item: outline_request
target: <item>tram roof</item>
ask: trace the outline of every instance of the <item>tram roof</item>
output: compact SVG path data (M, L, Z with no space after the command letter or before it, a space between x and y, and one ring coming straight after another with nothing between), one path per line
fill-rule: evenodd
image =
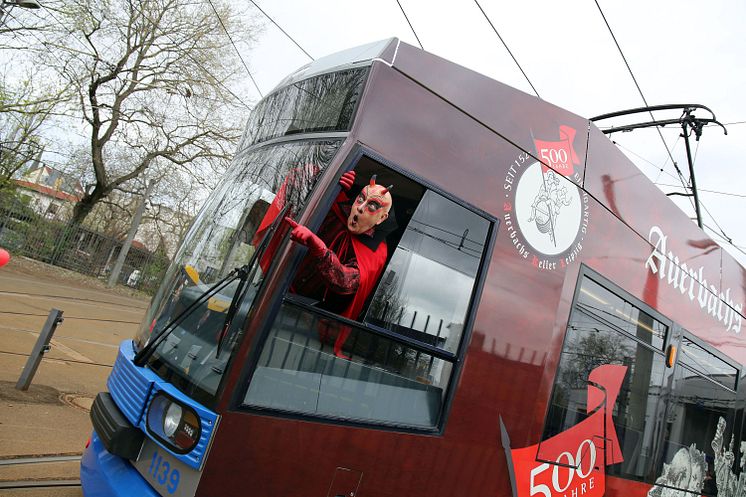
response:
M535 147L533 133L540 137L556 131L556 123L560 122L578 130L576 149L588 174L584 174L583 188L643 238L648 239L651 222L656 218L677 240L673 249L683 260L711 266L711 274L720 276L716 289L739 288L736 302L742 301L746 291L746 269L697 226L662 192L588 119L465 67L393 38L389 38L328 55L303 66L280 82L273 92L292 83L320 74L379 63L395 70L463 112L521 150L531 150Z

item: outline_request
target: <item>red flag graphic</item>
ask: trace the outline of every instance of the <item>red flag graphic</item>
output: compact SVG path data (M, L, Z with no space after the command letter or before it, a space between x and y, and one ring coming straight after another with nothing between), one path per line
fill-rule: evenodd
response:
M574 170L574 165L579 165L580 161L574 149L573 143L576 133L575 129L565 125L560 125L559 130L560 141L547 141L534 139L537 153L542 163L542 172L546 172L549 166L557 172L565 176L569 176L573 174Z
M574 426L538 444L518 449L509 449L515 497L562 497L576 495L587 497L603 497L605 490L605 465L615 464L623 461L616 433L611 418L613 408L627 370L627 366L603 365L594 369L589 376L587 411L589 416Z

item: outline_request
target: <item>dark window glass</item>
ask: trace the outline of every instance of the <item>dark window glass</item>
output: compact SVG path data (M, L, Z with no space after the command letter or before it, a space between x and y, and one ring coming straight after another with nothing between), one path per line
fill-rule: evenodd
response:
M427 191L413 215L375 293L365 321L420 341L455 353L458 349L480 262L484 250L489 224L487 220L432 191Z
M325 74L294 83L268 96L258 104L251 114L239 150L243 149L259 142L286 135L313 132L346 131L350 128L357 103L362 93L363 86L367 73L367 67Z
M265 344L243 404L303 413L364 421L371 421L422 427L436 426L452 369L451 364L391 340L367 332L362 329L352 329L348 339L350 360L340 359L334 355L332 345L339 332L349 331L350 327L295 306L288 302L282 307Z
M626 366L627 370L612 415L624 462L607 467L608 474L641 480L647 479L653 466L655 443L655 415L660 410L661 390L665 369L665 357L649 345L661 345L667 331L667 327L639 309L589 279L584 279L570 319L548 412L543 439L547 439L564 431L586 419L589 373L599 366L609 364Z
M709 378L732 390L736 389L737 370L732 366L697 344L684 337L682 339L679 351L679 362L686 365L699 374Z
M656 487L650 492L652 497L664 496L665 486L686 490L697 495L713 495L730 496L740 495L735 488L742 485L736 475L735 453L744 447L734 447L733 433L736 426L736 395L734 391L738 370L688 338L682 337L680 352L672 380L670 399L665 417L662 459L657 469Z
M735 414L735 393L709 380L686 367L679 365L674 373L670 402L665 420L665 435L662 464L658 469L657 487L662 488L668 486L706 495L737 495L726 490L738 480L733 474L736 469L733 464L735 452L738 448L731 445Z

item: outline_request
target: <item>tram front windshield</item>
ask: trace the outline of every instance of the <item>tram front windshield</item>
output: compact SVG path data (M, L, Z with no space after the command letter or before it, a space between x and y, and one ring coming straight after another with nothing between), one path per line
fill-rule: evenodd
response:
M300 213L315 183L342 143L339 133L349 131L367 74L366 67L322 74L292 83L266 97L252 113L234 161L217 189L213 192L187 234L147 312L136 341L139 350L150 339L165 331L165 337L155 349L149 363L151 369L188 395L209 406L213 404L216 393L234 347L238 343L266 270L270 267L281 235L287 228L279 219L281 215L295 216ZM235 280L209 297L210 289L238 267L246 268L250 279L244 284ZM286 139L290 135L299 135L293 142ZM322 133L337 134L324 138Z
M315 140L291 142L267 146L255 149L236 160L221 184L212 195L189 231L150 307L137 340L139 346L166 328L173 328L156 349L149 365L154 371L192 397L208 405L214 397L227 364L266 270L270 264L279 234L283 227L277 216L287 205L287 215L297 215L321 172L339 147L340 141ZM246 268L251 279L247 283L229 328L225 329L230 308L239 285L239 280L233 281L206 299L206 292L235 269L251 262L252 267ZM252 257L258 249L264 252Z

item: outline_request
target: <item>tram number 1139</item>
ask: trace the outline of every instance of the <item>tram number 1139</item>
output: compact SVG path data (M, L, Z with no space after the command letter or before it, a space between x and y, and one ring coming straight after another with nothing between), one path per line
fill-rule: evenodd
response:
M151 462L147 472L151 480L166 489L169 494L173 494L177 490L181 476L179 470L171 465L157 450L153 450Z

